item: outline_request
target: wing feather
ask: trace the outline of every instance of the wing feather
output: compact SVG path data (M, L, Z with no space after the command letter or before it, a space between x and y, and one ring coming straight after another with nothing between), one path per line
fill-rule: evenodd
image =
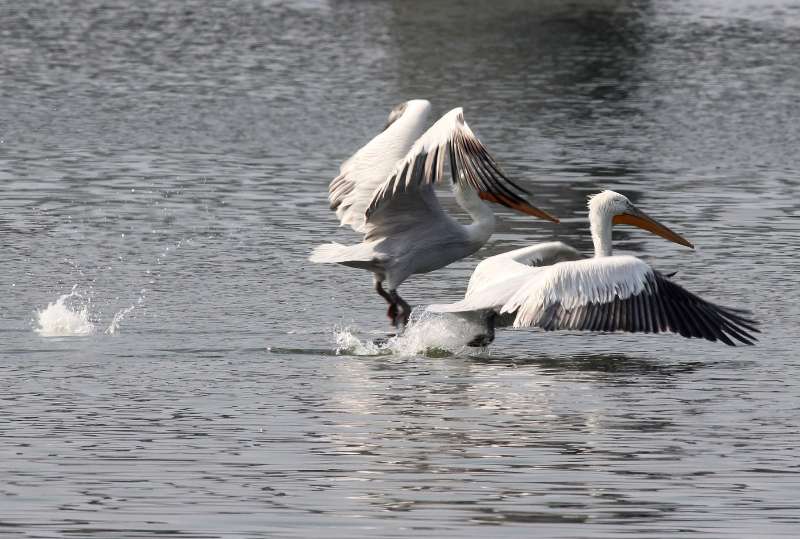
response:
M719 306L700 298L651 268L641 260L628 256L615 256L560 263L541 269L530 277L500 310L501 314L516 313L514 327L533 326L548 330L570 329L574 330L644 332L672 332L688 338L701 338L711 341L719 341L733 346L736 342L751 345L757 340L752 334L760 332L746 311Z
M529 204L524 197L528 192L508 178L485 147L477 138L464 120L463 111L460 107L449 111L422 135L388 175L384 182L376 188L366 209L366 221L387 206L398 193L408 192L438 183L443 182L444 158L446 153L450 164L452 181L486 194L495 202L510 207Z
M331 209L335 210L342 226L348 225L358 232L365 232L365 213L377 188L382 185L421 134L431 105L425 100L411 100L397 107L393 110L386 128L341 165L339 173L330 183L328 197Z
M433 312L460 312L489 309L500 309L529 277L541 268L562 261L584 259L583 255L573 248L561 242L547 242L506 252L487 258L479 263L470 278L464 299L456 303L430 305L427 309Z

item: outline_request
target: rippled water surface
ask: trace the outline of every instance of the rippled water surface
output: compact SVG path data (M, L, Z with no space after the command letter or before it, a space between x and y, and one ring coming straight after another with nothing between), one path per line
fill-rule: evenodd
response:
M458 2L138 2L94 1L0 3L0 290L0 535L40 537L407 537L796 537L800 524L800 361L795 351L800 305L798 266L800 143L800 3L777 0ZM511 175L534 191L536 204L564 218L560 227L501 210L500 230L478 255L403 284L404 296L414 304L458 299L477 260L501 251L557 237L588 251L585 196L602 188L616 189L696 243L693 252L631 228L615 232L618 249L643 257L690 289L714 301L750 309L764 326L758 346L734 348L667 335L584 335L502 330L491 349L462 349L442 321L428 320L413 334L376 345L389 328L369 275L353 269L308 265L305 257L318 242L357 240L327 208L326 187L342 160L377 132L394 103L426 96L439 114L462 104L470 124Z

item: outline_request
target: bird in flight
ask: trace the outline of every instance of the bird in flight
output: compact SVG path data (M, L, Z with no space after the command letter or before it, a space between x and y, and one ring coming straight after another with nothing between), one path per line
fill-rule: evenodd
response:
M495 215L487 202L502 205L519 212L557 223L558 219L526 201L527 191L509 179L466 123L461 108L454 108L423 132L431 106L427 100L417 99L400 104L391 111L385 129L341 165L339 175L330 182L328 197L331 209L335 210L342 226L346 225L363 234L363 242L350 245L328 243L316 247L308 260L317 263L334 263L366 270L374 274L374 290L389 304L387 314L396 328L407 324L412 307L398 295L397 288L412 275L434 271L475 252L488 241L495 228ZM457 202L471 217L472 223L462 224L444 210L433 187L445 181L444 164L447 158L450 166L451 187Z

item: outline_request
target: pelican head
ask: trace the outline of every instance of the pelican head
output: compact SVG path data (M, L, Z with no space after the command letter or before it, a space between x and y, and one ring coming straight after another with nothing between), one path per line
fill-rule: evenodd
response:
M639 227L673 242L691 248L695 247L682 236L649 216L644 212L636 207L628 198L621 194L610 190L606 190L598 194L591 196L588 204L590 224L593 228L609 221L613 224L627 224Z
M400 103L395 106L391 111L387 119L387 122L383 128L384 132L389 127L407 111L411 112L415 115L420 115L426 117L430 109L430 101L423 99L414 99Z

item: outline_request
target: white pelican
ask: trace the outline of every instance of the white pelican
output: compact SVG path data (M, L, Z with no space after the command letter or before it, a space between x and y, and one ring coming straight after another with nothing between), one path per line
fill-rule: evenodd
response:
M463 119L462 108L454 108L422 134L430 108L428 100L410 100L393 109L384 130L341 165L340 173L330 184L328 198L342 225L347 225L364 234L364 240L356 245L326 244L314 248L309 260L318 263L337 263L373 272L375 291L389 303L388 315L395 326L407 323L411 308L397 293L397 287L411 275L433 271L476 252L492 235L495 223L493 212L482 200L494 202L521 212L558 223L558 219L530 204L522 195L528 192L508 179ZM456 202L473 218L472 224L462 225L443 210L434 191L434 184L443 181L445 155L449 158Z
M647 333L672 332L688 338L698 337L734 346L734 340L751 345L756 339L748 332L759 332L746 311L719 306L701 299L635 257L627 255L612 255L612 224L628 224L637 226L676 243L693 248L687 240L639 210L624 195L611 191L604 191L590 198L588 205L590 226L595 252L593 258L585 258L574 249L560 242L551 242L507 252L482 261L472 273L464 299L456 303L428 306L430 311L459 313L466 318L477 318L486 325L486 333L475 338L470 344L475 346L489 344L494 338L494 325L532 326L548 330L570 330L643 332Z

